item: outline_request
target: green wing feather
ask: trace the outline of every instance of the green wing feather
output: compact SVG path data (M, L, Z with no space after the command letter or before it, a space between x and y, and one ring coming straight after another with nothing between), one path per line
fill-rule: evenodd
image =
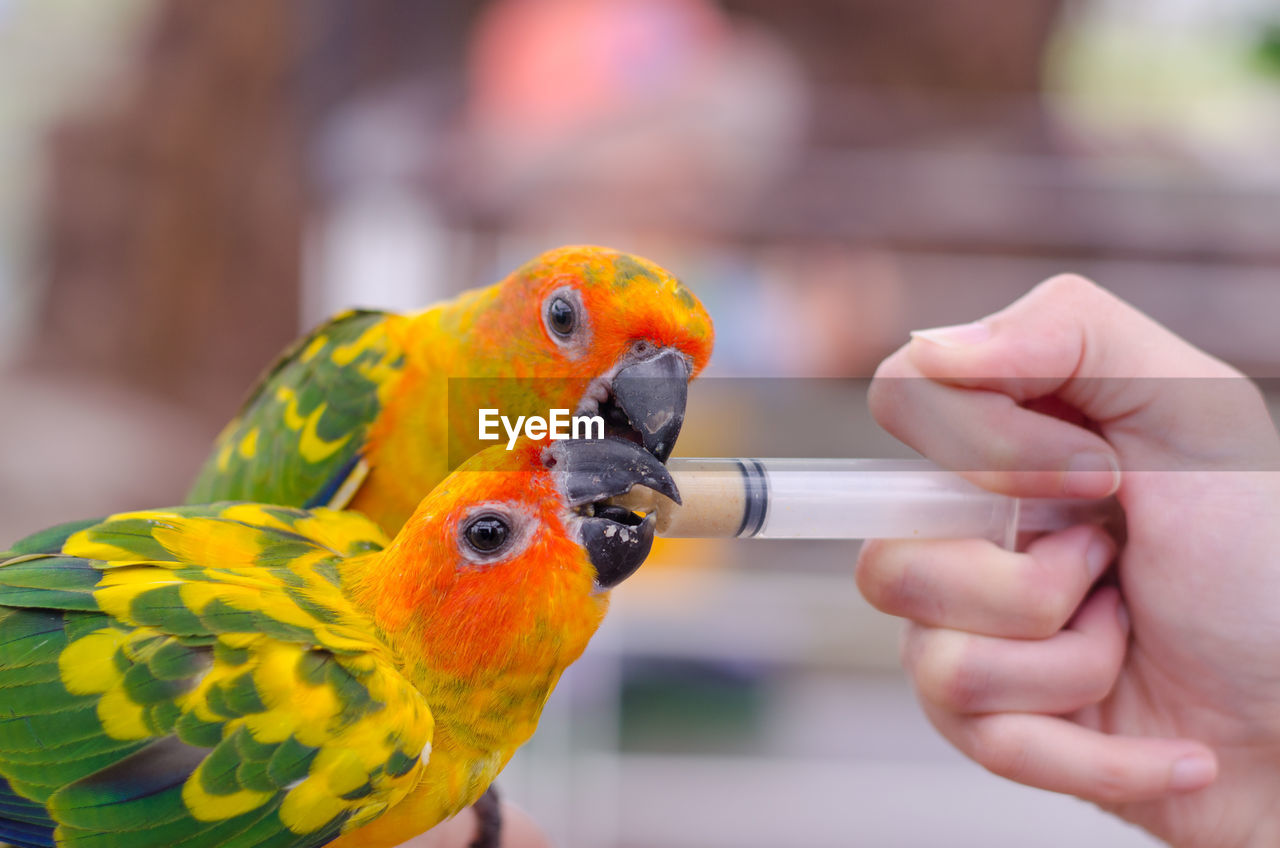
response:
M389 315L379 311L351 311L338 315L292 345L263 376L239 412L219 436L187 499L189 503L244 500L299 506L345 506L352 493L343 484L361 471L360 459L368 434L382 407L382 397L401 372L405 355L386 331Z
M338 561L382 548L387 539L371 522L353 513L240 504L216 504L118 515L100 522L67 525L27 538L0 556L0 778L0 835L45 845L27 834L56 825L57 844L82 848L132 847L249 848L317 846L374 817L401 798L417 780L434 730L430 712L420 693L400 675L388 650L337 586Z

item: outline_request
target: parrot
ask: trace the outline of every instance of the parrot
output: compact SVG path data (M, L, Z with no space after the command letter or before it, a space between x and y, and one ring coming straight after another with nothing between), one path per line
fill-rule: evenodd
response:
M654 519L612 504L610 499L644 485L678 500L676 485L658 458L628 439L522 440L475 454L430 492L393 539L359 512L235 501L138 511L61 525L20 540L0 558L0 839L23 848L167 848L180 843L185 848L379 848L398 844L473 803L535 729L541 709L564 669L580 655L607 610L609 591L642 565L653 539Z
M246 500L301 507L349 508L365 514L393 535L418 503L450 469L487 445L480 439L479 410L490 409L508 416L542 414L553 408L604 419L607 434L637 441L663 462L669 457L685 417L688 383L709 361L714 335L711 319L698 299L671 274L645 259L603 247L569 246L543 253L500 282L408 315L362 310L343 312L292 345L263 376L233 420L223 429L187 496L187 503Z

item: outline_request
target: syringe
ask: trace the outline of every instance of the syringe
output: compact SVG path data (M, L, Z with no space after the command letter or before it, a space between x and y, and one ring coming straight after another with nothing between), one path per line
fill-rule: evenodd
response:
M1121 512L1114 498L1099 500L1013 498L984 490L926 460L872 459L836 459L672 458L667 466L680 490L683 506L645 488L614 500L632 509L657 512L658 534L676 538L722 537L792 539L951 538L984 537L1011 549L1019 532L1053 531L1080 523L1104 523L1117 520Z

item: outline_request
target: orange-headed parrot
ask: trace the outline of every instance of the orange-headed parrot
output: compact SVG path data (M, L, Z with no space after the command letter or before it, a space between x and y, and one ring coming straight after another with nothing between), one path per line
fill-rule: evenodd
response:
M607 610L608 590L632 573L647 555L655 522L604 502L639 484L678 498L671 476L652 454L624 439L519 443L513 452L499 445L473 457L430 492L393 540L360 513L241 502L150 510L64 525L25 538L0 556L0 839L25 848L171 848L314 848L381 848L394 845L472 804L534 730L544 703L564 669L580 655Z
M551 408L604 418L608 434L633 439L663 461L670 455L684 419L688 383L706 364L713 346L713 324L699 300L673 276L648 260L602 247L565 247L542 254L498 283L409 315L361 311L342 313L294 344L260 381L238 415L223 431L187 499L191 504L238 498L289 506L351 508L367 514L388 533L394 533L425 494L457 463L492 443L479 440L478 410L492 409L514 421L517 415L547 416Z

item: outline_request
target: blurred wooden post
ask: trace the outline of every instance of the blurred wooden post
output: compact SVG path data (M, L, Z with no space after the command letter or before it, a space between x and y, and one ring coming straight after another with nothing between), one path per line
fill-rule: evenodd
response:
M294 95L299 10L295 2L168 0L159 4L128 87L119 101L109 96L95 114L66 121L53 135L44 245L46 294L42 329L33 357L39 365L86 370L218 416L226 417L252 378L296 332L304 195L297 99Z

